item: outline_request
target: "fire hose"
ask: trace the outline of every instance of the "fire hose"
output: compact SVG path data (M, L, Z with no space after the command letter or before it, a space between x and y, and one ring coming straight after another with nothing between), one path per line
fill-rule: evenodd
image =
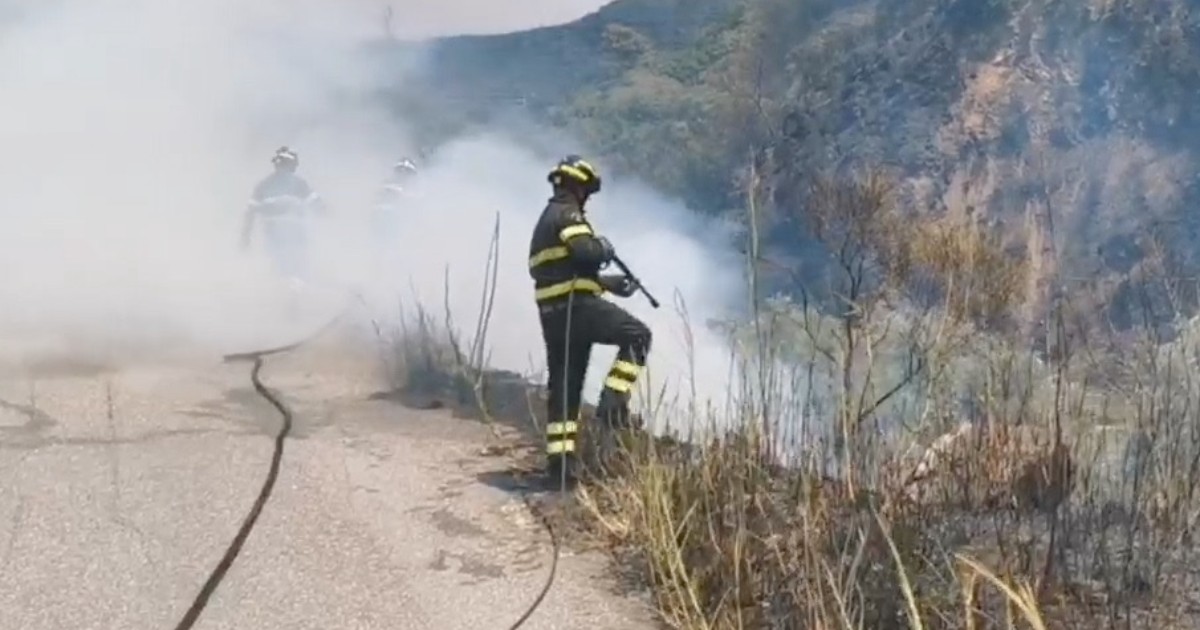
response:
M285 443L293 428L294 415L290 408L261 381L260 374L265 357L289 352L314 340L336 324L345 315L344 311L319 329L301 340L282 346L226 355L222 360L226 363L248 361L252 362L250 378L255 391L262 397L280 414L282 421L280 428L275 437L273 451L266 476L255 500L234 537L213 569L179 622L175 626L175 630L192 630L219 586L235 562L273 492L281 467ZM560 554L560 541L548 518L543 517L541 521L551 538L553 558L547 580L532 603L508 630L518 630L540 606L554 583Z

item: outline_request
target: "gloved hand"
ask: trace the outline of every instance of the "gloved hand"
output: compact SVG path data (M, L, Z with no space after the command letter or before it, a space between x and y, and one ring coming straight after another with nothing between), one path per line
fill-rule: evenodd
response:
M606 291L623 298L631 297L638 290L638 285L626 275L609 275L601 276L600 283Z
M602 263L609 263L615 256L615 251L610 241L605 236L596 236L595 239L602 249Z

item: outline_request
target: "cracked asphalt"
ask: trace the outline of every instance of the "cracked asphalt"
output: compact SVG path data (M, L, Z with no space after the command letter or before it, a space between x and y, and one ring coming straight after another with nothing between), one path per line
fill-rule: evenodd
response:
M379 387L363 361L340 361L303 352L267 360L262 380L296 410L296 430L287 445L279 482L245 548L198 623L199 629L507 629L532 601L546 577L551 557L548 536L516 495L482 481L512 465L504 456L483 456L489 435L485 426L438 411L415 411L371 396ZM134 366L107 373L25 376L14 374L0 381L0 627L26 630L173 629L239 526L263 480L280 419L250 387L248 365L213 362L188 365ZM645 604L639 597L618 595L603 557L564 552L556 585L525 628L656 628Z

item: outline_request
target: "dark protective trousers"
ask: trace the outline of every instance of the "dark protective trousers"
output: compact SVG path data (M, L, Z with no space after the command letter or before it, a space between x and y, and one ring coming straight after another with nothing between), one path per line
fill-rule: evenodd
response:
M307 226L302 219L294 217L280 218L269 217L261 220L264 247L276 272L283 277L307 281L311 279L311 272L309 256L310 242Z
M597 296L577 293L571 298L558 298L552 302L539 304L540 319L546 348L549 376L548 380L547 453L551 460L575 454L583 387L593 344L616 345L618 352L604 382L596 414L611 426L621 425L628 422L631 391L645 365L651 342L651 332L643 322L615 304Z

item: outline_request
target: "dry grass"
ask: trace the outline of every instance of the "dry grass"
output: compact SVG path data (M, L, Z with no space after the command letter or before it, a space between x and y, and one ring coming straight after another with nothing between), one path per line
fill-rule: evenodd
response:
M1191 409L1186 430L1161 410L1146 420L1166 433L1142 439L1140 448L1151 453L1115 475L1096 426L1112 420L1084 401L1088 392L1073 395L1075 403L1028 412L1024 418L996 417L946 433L917 457L853 455L883 463L871 489L856 489L797 458L784 463L770 456L757 419L737 425L704 443L684 448L671 441L627 436L613 455L610 472L579 489L578 499L592 519L593 531L645 576L667 624L674 628L1055 628L1092 627L1195 628L1196 571L1189 568L1190 541L1200 507L1195 491L1195 452L1181 441L1200 424L1200 416ZM1200 391L1174 391L1194 401ZM1069 427L1056 436L1055 425Z
M1031 586L1014 579L1001 581L981 563L947 548L931 525L932 512L889 506L882 493L847 494L844 484L803 471L787 471L763 462L753 434L735 432L689 455L644 439L620 453L625 474L583 486L578 498L594 520L595 530L615 548L634 551L667 623L674 628L888 628L1001 627L980 623L1011 605L1033 624L1045 624ZM1000 588L989 596L980 589L979 577ZM958 610L976 625L955 623Z
M394 320L386 324L377 321L373 322L375 334L381 350L381 359L385 379L393 390L416 394L450 396L461 400L469 389L470 382L458 367L465 363L464 357L443 323L436 320L427 308L418 302L409 313L401 306Z

